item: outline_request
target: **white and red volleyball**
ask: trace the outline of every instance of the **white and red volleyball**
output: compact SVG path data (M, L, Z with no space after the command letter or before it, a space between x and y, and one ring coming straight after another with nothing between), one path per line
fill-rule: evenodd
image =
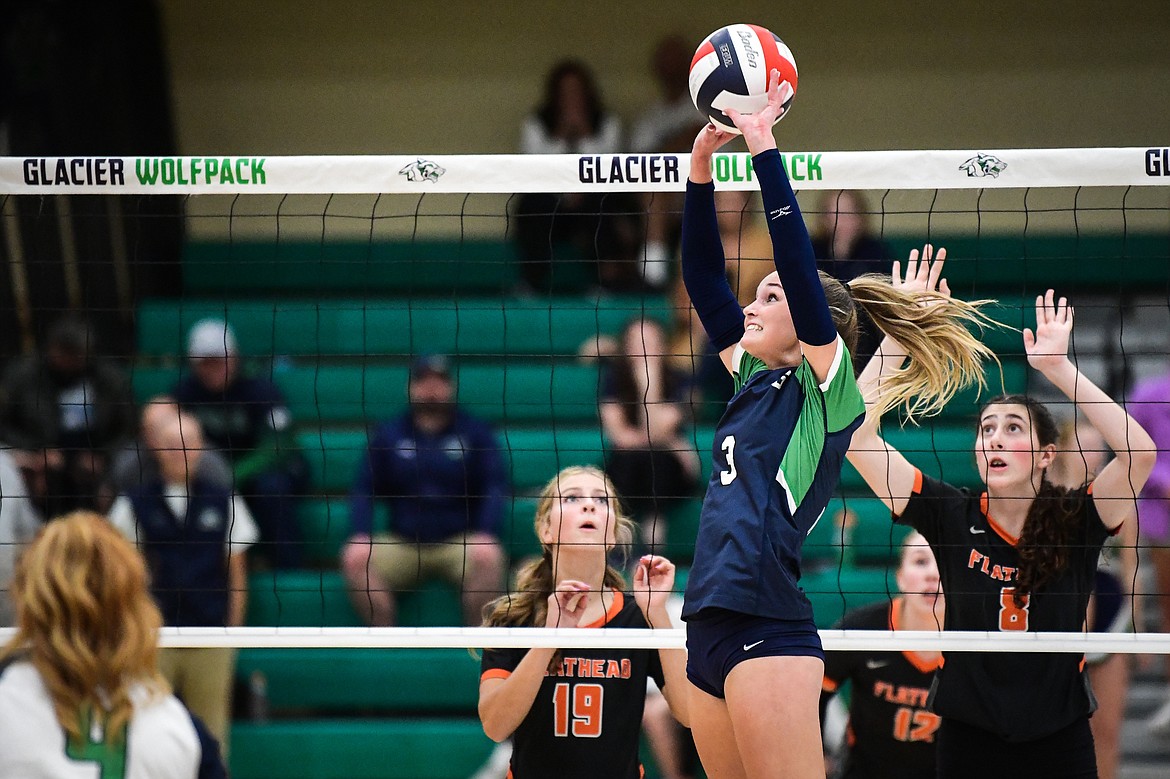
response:
M690 94L697 109L719 129L739 133L723 111L728 107L746 115L766 107L768 78L772 69L780 70L781 81L788 81L792 90L777 121L786 114L797 89L797 67L792 53L779 37L761 26L748 24L736 24L724 27L711 34L700 44L691 63L689 75Z

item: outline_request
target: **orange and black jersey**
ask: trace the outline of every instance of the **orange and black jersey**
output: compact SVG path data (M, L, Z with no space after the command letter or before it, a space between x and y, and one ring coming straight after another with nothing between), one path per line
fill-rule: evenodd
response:
M638 779L642 773L638 750L648 677L654 679L661 689L664 683L659 653L655 650L564 650L558 663L547 673L529 712L513 735L513 750L509 776L518 779L591 779L595 777ZM603 619L586 627L649 628L647 621L631 595L616 592L614 602ZM528 652L527 648L485 650L481 665L481 679L508 677Z
M934 738L941 719L927 708L927 696L939 661L925 660L914 653L893 651L849 652L826 652L823 687L826 694L835 693L848 680L852 687L847 736L848 753L842 779L930 779L936 776ZM898 630L903 603L899 597L890 603L881 602L847 612L836 629Z
M1094 585L1098 556L1109 533L1094 506L1091 485L1068 494L1074 506L1066 567L1055 579L1016 605L1013 595L1019 564L1016 542L987 512L987 497L928 477L918 472L913 495L898 522L912 526L925 537L934 551L946 600L945 629L976 631L1082 631L1088 599ZM1031 741L1056 732L1094 711L1095 705L1080 655L1068 653L1007 653L947 652L932 693L932 710L942 716L980 727L1012 742Z

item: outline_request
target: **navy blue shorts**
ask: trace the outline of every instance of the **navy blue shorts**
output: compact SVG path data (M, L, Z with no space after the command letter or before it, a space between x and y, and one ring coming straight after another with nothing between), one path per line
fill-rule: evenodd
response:
M706 608L687 620L687 676L696 687L717 698L724 698L724 682L731 670L742 661L771 656L811 656L824 660L824 654L819 634L812 620L783 620L744 614L718 608Z

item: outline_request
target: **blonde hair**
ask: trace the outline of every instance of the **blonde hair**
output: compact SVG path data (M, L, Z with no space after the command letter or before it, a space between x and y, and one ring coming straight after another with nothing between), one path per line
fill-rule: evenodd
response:
M985 389L984 364L988 359L1000 364L997 356L967 326L973 326L979 330L1002 326L980 310L994 300L963 301L935 292L906 292L891 285L889 278L881 274L864 274L845 284L821 274L834 322L848 346L856 339L857 321L856 307L860 307L882 333L891 337L908 351L908 363L883 380L881 400L875 413L881 414L901 406L909 419L937 414L962 389L972 384ZM845 329L852 332L852 342Z
M133 684L143 684L151 694L164 695L170 690L157 668L157 638L163 619L148 590L146 568L140 553L97 513L77 511L48 523L20 558L11 587L17 611L17 632L0 652L0 658L27 656L42 678L61 726L73 740L90 737L82 732L83 723L100 724L107 743L120 743L134 710L129 691Z
M553 579L555 549L542 541L541 557L527 563L517 572L516 592L505 595L490 602L485 608L484 626L542 626L547 615L548 598L553 592L556 583ZM633 540L634 524L622 506L612 482L602 470L592 466L570 466L562 470L547 483L541 492L534 518L534 531L539 539L543 530L549 525L554 502L559 499L561 481L579 475L594 475L604 482L607 495L611 498L616 523L615 534L618 546L628 546ZM619 570L607 563L604 575L604 586L621 591L627 583Z

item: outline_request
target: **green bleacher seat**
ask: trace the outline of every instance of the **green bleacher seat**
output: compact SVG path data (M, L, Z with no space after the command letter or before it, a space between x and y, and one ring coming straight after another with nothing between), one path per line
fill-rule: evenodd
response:
M365 430L343 429L316 429L303 431L297 435L298 445L308 461L313 491L329 493L346 493L352 486L359 463L365 455L367 448L367 435Z
M506 365L465 365L457 367L458 402L467 411L497 422L579 422L596 420L599 376L595 366L564 362L559 364L528 364L512 362ZM406 404L407 367L382 366L346 366L301 366L277 374L276 379L286 393L294 419L328 424L359 422L369 419L383 419L401 412Z
M978 487L981 483L975 465L974 453L975 431L973 422L951 423L941 420L925 422L917 427L908 424L900 429L895 422L885 424L882 435L914 465L928 475L945 480L958 486ZM872 494L855 469L846 462L839 487L844 494Z
M1041 294L1054 283L1066 294L1078 292L1113 294L1121 291L1136 292L1152 284L1164 288L1170 253L1167 249L1167 233L1068 234L1034 230L1015 233L957 237L931 235L931 241L936 247L945 246L948 252L946 274L952 290L960 297L969 298L972 293L995 296L1000 293L1031 295ZM922 247L922 236L885 235L894 257L906 257L911 249Z
M815 621L819 628L829 628L839 620L845 611L863 606L876 601L888 601L891 596L896 596L898 592L892 568L835 566L818 571L804 573L800 583L813 605Z
M841 502L856 514L856 521L850 540L853 551L852 558L857 565L896 566L900 558L902 543L911 531L909 527L894 522L890 510L877 498L847 498Z
M549 298L460 298L453 302L421 299L318 299L318 290L308 289L306 299L154 299L140 304L138 316L138 353L153 358L182 356L187 332L196 321L209 316L224 319L232 325L244 354L255 356L278 355L297 357L401 358L423 352L492 357L571 355L597 334L616 334L629 319L642 314L664 322L671 318L670 304L661 296L561 296Z
M570 465L603 465L604 449L602 435L598 428L561 427L554 429L509 428L500 432L501 447L510 463L510 473L514 491L523 496L534 496L557 471ZM338 493L347 491L352 484L358 465L367 448L366 431L347 429L306 430L298 435L298 443L308 459L314 487L320 491Z
M464 649L415 648L411 649L287 649L253 648L240 651L236 668L237 677L246 680L254 673L262 673L265 679L267 699L272 712L313 710L317 712L367 710L419 713L445 713L472 714L476 710L480 662Z
M266 723L234 722L231 735L231 772L234 779L427 779L465 779L479 768L495 746L484 734L477 717L461 718L355 719L276 721Z
M516 497L509 500L509 504L505 514L501 540L505 553L513 565L524 559L542 555L542 546L536 535L534 527L535 516L538 500L534 497Z
M599 376L597 366L564 361L557 363L510 363L506 365L459 365L456 377L459 403L468 411L497 422L594 422L597 418ZM349 424L384 419L402 412L406 408L408 372L406 365L308 364L281 369L271 376L284 392L295 422L302 424ZM141 402L172 388L182 372L178 367L138 366L132 376L136 397Z
M955 424L964 423L969 425L973 433L976 417L981 406L993 397L1006 393L1022 393L1028 390L1029 370L1025 359L1010 357L1001 357L1002 375L994 362L988 363L985 372L987 386L980 391L977 387L969 387L959 392L935 419ZM897 417L895 411L886 416L887 424L896 423Z
M303 627L355 627L363 624L351 606L344 582L339 572L331 571L292 570L288 571L263 571L250 574L247 614L247 623L251 626Z
M678 566L688 565L693 561L702 505L701 496L683 502L670 513L668 520L666 544L661 553L667 557Z
M340 548L351 532L348 503L347 498L332 498L310 497L300 501L298 507L298 522L305 547L305 558L308 563L325 567L337 565Z
M337 570L286 570L255 572L249 576L249 595L246 622L252 626L300 627L356 627L364 624L353 609L342 577ZM424 582L415 590L398 594L398 623L407 627L458 626L463 624L459 593L452 584L432 579Z
M238 239L231 242L193 241L185 244L182 259L184 291L189 294L274 296L301 293L318 293L444 294L500 291L514 285L517 274L511 242L486 240L375 241L335 240L320 242L290 240L281 242Z
M572 465L592 465L600 467L604 466L604 449L603 436L598 426L580 428L560 427L553 429L534 429L510 428L502 432L502 444L510 461L513 488L518 495L536 496L539 491L559 470Z

